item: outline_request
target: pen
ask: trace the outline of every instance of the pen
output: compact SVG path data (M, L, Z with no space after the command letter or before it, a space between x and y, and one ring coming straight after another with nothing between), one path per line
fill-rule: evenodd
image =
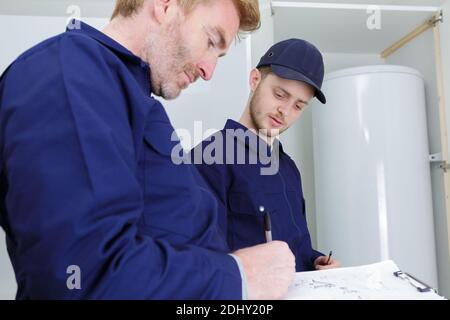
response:
M271 222L269 213L265 211L264 216L264 228L266 240L266 242L271 242L272 240ZM264 212L264 207L261 206L260 209L261 212Z
M330 251L328 257L327 261L326 262L327 266L329 264L331 256L332 256L332 251Z

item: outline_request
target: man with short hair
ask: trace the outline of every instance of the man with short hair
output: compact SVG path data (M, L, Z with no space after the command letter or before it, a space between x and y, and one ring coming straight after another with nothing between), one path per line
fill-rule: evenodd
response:
M296 271L333 268L341 265L338 261L312 249L310 237L306 222L305 209L300 173L294 162L285 152L281 144L276 138L281 133L288 129L300 116L313 97L317 97L320 102L325 103L326 99L321 90L324 73L323 59L319 50L309 42L298 39L289 39L273 45L264 55L257 66L250 74L250 85L251 91L248 103L239 121L228 120L224 128L194 148L191 154L191 158L204 179L216 196L219 204L219 225L231 250L263 243L268 240L266 236L269 227L273 239L287 242L296 257ZM238 161L245 158L245 163Z
M177 145L170 138L174 130L162 105L153 95L173 100L185 88L200 77L205 80L211 79L219 57L226 53L238 30L251 31L260 26L257 0L118 0L113 18L103 33L83 23L72 23L65 33L42 42L21 55L0 78L0 157L1 205L0 224L6 232L8 249L18 284L17 299L238 299L245 298L282 298L293 276L295 262L287 245L282 242L238 250L231 255L224 253L226 246L216 229L216 203L209 191L196 185L196 178L191 166L175 166L170 159L171 150Z

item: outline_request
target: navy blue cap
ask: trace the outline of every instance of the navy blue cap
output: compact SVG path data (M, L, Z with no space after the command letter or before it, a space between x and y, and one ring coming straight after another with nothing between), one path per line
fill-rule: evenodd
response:
M305 40L297 39L289 39L277 43L272 46L261 59L257 67L271 66L273 72L278 76L285 79L301 81L311 85L315 90L315 95L319 101L325 104L326 99L321 89L324 76L324 67L322 54L315 46Z

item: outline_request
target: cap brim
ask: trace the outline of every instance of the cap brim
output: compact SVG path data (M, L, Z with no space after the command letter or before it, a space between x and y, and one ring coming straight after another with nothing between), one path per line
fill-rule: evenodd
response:
M313 81L301 73L283 66L277 65L272 64L271 67L273 72L278 76L285 79L301 81L306 83L312 86L315 90L315 96L321 103L325 104L326 100L325 96L321 90L321 89L316 86Z

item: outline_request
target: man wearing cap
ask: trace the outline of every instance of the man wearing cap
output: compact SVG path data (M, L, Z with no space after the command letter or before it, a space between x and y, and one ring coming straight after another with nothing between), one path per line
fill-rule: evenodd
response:
M324 73L324 68L322 56L318 49L306 41L298 39L290 39L274 44L261 59L256 68L251 71L249 80L251 91L248 103L239 121L228 120L224 128L199 144L191 153L191 159L219 201L219 224L231 251L271 240L265 237L265 223L270 216L271 224L271 235L273 239L286 241L296 257L296 270L301 271L339 267L340 263L336 260L312 249L305 213L305 203L302 190L300 173L294 162L284 151L276 136L289 128L299 117L311 99L315 96L322 103L327 102L321 90ZM210 149L216 150L209 154Z

